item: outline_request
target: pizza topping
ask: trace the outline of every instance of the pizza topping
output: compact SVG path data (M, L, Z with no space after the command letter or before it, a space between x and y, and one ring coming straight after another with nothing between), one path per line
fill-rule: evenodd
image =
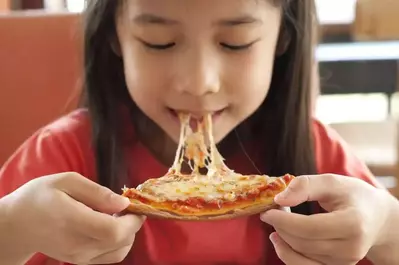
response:
M162 210L179 214L186 214L190 215L195 214L199 215L210 214L217 212L226 212L232 209L241 208L247 207L252 205L261 204L265 202L271 203L273 197L279 192L275 191L267 190L267 192L262 192L260 197L254 193L238 196L231 200L223 199L214 199L208 201L201 197L190 197L185 200L169 201L149 201L142 197L141 198L139 193L129 194L128 197L155 208Z
M188 176L185 178L177 180L174 182L165 182L161 184L155 184L151 179L141 185L136 189L125 190L125 196L132 198L141 198L157 202L174 201L172 202L181 201L185 202L194 198L198 201L199 197L204 203L236 201L238 199L252 199L258 197L274 195L278 192L284 189L293 178L293 176L287 175L287 182L280 178L272 178L265 175L258 175L243 181L238 176L236 180L221 181L217 184L214 183L205 176L195 179Z

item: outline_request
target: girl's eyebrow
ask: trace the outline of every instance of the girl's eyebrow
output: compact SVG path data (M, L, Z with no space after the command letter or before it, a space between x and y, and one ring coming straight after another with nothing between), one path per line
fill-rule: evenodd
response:
M145 25L155 24L162 25L167 25L167 26L180 24L180 22L176 20L169 18L163 17L156 15L148 13L143 13L138 15L133 18L133 22L138 24ZM236 17L223 19L216 21L215 25L224 26L236 26L248 24L261 24L263 23L261 19L255 17L250 15L244 15Z
M175 25L180 23L176 20L155 15L147 13L143 13L138 15L133 18L133 22L144 25L147 24L151 24L170 25Z
M262 20L251 15L243 15L241 16L236 17L232 18L222 19L216 22L216 24L223 26L235 26L247 24L262 24L263 22Z

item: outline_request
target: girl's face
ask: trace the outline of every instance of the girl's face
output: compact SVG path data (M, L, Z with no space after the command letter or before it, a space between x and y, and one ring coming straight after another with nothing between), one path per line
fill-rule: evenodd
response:
M129 0L122 3L117 16L117 32L120 50L124 63L126 82L131 96L139 108L177 142L179 138L180 124L176 114L180 112L187 112L199 117L206 113L213 113L214 138L218 143L234 128L253 113L265 99L270 85L281 19L281 8L269 0Z

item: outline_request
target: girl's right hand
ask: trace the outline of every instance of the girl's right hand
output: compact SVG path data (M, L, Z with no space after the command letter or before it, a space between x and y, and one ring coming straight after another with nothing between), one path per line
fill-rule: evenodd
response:
M7 235L11 238L20 240L14 248L24 248L30 254L40 252L56 260L76 264L104 264L121 262L127 255L131 248L134 241L136 232L141 228L144 218L130 214L121 216L115 216L129 206L129 200L99 185L76 173L62 173L38 178L29 182L2 199L2 204L5 208L5 215L8 222Z

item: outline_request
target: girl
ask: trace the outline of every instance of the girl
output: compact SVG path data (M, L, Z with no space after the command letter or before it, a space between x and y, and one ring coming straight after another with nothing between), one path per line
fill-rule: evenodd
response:
M399 237L398 233L399 203L378 185L364 165L356 159L335 133L311 117L311 76L314 5L312 1L268 0L125 0L89 0L85 18L85 71L84 106L41 129L21 146L0 171L0 264L102 264L122 262L126 264L258 264L319 265L398 264ZM179 129L176 114L182 110L197 116L211 112L214 116L214 135L229 167L244 174L252 173L256 170L272 175L281 175L288 172L300 176L275 200L283 207L293 207L291 212L273 210L259 216L226 221L190 223L147 219L132 215L117 215L130 203L119 195L122 185L134 186L149 178L164 175L173 160Z

